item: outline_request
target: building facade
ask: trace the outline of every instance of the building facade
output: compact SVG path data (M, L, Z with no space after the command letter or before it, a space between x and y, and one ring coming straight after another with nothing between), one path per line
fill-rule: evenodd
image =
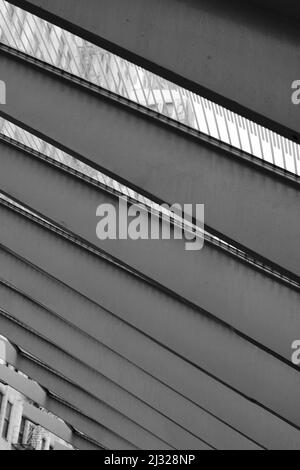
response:
M0 383L0 451L15 450L57 450L58 447L67 450L71 450L70 446L49 432L37 423L32 422L28 416L30 412L27 413L33 405L25 396L10 387Z
M55 423L55 429L60 429L62 425L66 426L64 422L55 416L36 404L22 393L7 384L6 379L0 381L0 451L17 450L73 450L73 447L62 439L45 429L45 422ZM11 374L18 374L27 384L28 390L32 390L32 386L39 386L33 382L26 376L9 364L9 355L8 350L13 350L9 343L4 337L0 336L0 366L5 368Z

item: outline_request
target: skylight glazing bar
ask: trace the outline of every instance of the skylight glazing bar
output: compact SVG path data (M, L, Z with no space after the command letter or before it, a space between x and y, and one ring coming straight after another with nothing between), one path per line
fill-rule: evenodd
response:
M98 86L154 111L177 122L272 164L290 173L300 176L300 158L299 145L277 134L218 105L170 82L66 31L3 0L0 0L0 35L2 43L88 81L94 85Z

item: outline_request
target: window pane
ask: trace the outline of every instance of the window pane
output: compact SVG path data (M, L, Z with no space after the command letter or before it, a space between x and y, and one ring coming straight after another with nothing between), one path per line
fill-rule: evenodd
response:
M12 408L12 404L9 402L8 401L6 409L6 413L5 418L9 421L11 417Z
M21 444L23 443L24 435L26 420L24 416L23 415L21 422L19 434L18 439L18 443Z
M44 450L46 449L46 439L43 438L42 440L42 444L41 449Z
M2 435L3 435L4 439L7 439L8 435L10 422L12 409L12 405L9 401L7 404L5 416Z

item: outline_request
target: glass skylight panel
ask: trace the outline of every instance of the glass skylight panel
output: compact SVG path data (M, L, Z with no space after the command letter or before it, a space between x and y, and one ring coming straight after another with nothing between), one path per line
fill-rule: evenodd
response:
M21 9L10 4L4 0L0 0L0 42L53 66L72 74L93 84L147 108L188 127L274 165L296 175L300 176L300 146L293 142L202 97L180 87L81 38Z

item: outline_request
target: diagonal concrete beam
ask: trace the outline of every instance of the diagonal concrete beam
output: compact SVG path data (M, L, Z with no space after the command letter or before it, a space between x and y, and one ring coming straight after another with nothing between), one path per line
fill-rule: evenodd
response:
M202 437L218 448L226 448L232 446L235 431L257 442L269 449L297 449L300 445L300 432L213 379L161 345L117 317L41 271L23 261L11 253L0 248L0 278L18 289L26 293L40 305L49 310L57 312L62 318L71 320L73 324L111 349L166 386L159 389L159 401L152 392L153 384L141 388L144 394L139 396L139 389L129 380L123 386L181 425L197 435L201 429ZM144 375L141 383L148 383ZM31 371L27 369L28 375L32 375ZM114 370L108 369L110 374ZM163 400L164 395L167 399Z
M185 358L199 368L207 372L237 391L256 401L273 413L298 426L300 425L300 415L298 416L296 403L298 399L299 379L298 371L269 354L214 320L206 317L168 294L160 291L108 261L92 254L31 221L2 205L0 209L1 224L0 243L63 282L102 306L122 314L124 319Z
M222 252L214 245L207 243L200 252L186 252L183 240L98 240L96 234L98 219L96 215L98 204L110 204L119 213L118 200L116 196L75 176L69 172L29 153L3 142L0 146L0 189L38 213L71 232L160 285L205 310L218 319L289 361L291 356L290 347L294 339L295 331L300 331L300 321L298 313L300 297L299 293L257 271L229 253ZM142 213L143 220L148 224L148 214ZM157 218L154 223L162 228ZM272 331L268 328L272 321Z
M2 310L0 317L0 327L9 340L18 345L22 350L27 352L32 363L35 356L37 363L45 365L40 370L40 374L30 374L32 378L49 391L50 396L53 395L57 402L66 403L66 407L76 411L78 423L81 415L83 421L79 426L55 411L56 416L60 416L81 432L82 432L95 441L101 443L105 447L123 450L144 449L155 448L165 450L173 448L140 427L138 434L134 424L108 406L84 388L83 383L88 378L91 384L95 383L96 374L89 373L89 369L80 362L50 342L40 336L38 330L29 329L25 322L17 321L16 315L11 315ZM30 369L23 367L22 357L18 356L16 367L27 375ZM86 432L88 423L91 424L90 432ZM129 434L129 439L124 438L124 432ZM136 445L134 441L139 441L140 445ZM45 377L50 377L48 382Z
M94 166L105 171L143 193L149 194L153 199L169 203L194 204L205 204L207 226L251 250L299 277L300 273L300 253L298 247L300 230L299 181L293 181L265 169L260 162L256 164L230 152L193 137L146 115L98 94L91 93L86 89L52 73L2 51L0 55L0 75L9 85L7 105L0 107L0 114L22 123L44 138Z
M95 411L90 417L98 417L98 421L112 431L139 448L146 449L171 447L188 449L211 448L208 444L184 429L175 422L170 420L163 412L159 413L154 409L153 404L149 405L146 392L141 396L139 391L134 397L127 382L131 381L133 389L141 390L146 387L156 396L156 400L172 399L172 395L157 382L97 341L54 313L43 308L23 294L8 286L0 283L0 308L10 313L12 317L36 332L40 336L55 344L60 350L61 366L52 361L52 367L74 383L94 396L93 404ZM240 436L234 438L237 447L258 448ZM37 357L42 361L44 356L42 349ZM53 331L57 331L55 341L53 335Z
M292 102L292 83L299 78L299 27L300 9L297 1L267 0L242 3L235 0L162 0L85 0L12 0L11 3L22 7L105 48L139 64L168 79L188 88L272 129L299 141L299 110Z

